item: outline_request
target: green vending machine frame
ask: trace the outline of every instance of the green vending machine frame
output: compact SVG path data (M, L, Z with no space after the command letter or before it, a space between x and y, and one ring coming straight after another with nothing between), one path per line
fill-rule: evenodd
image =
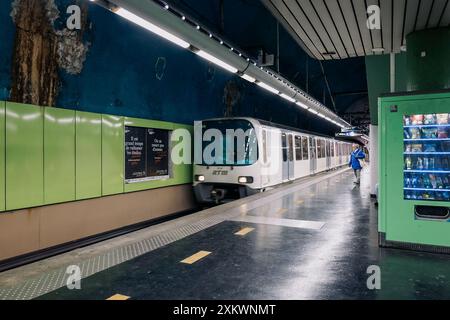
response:
M380 245L384 247L393 247L425 251L450 253L450 91L436 93L395 95L385 96L379 99L379 220L379 233Z

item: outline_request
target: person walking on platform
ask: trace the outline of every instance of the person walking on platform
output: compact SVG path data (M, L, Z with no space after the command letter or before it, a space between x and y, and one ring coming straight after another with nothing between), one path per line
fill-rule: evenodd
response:
M366 156L359 144L358 146L357 144L353 145L353 151L350 157L349 167L353 169L355 174L356 180L354 183L358 185L360 184L361 176L362 164L361 166L360 160L362 160L366 158Z

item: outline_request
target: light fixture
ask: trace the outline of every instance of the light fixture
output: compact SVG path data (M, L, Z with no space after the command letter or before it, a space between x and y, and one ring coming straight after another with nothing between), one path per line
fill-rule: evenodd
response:
M266 90L270 92L275 94L279 94L279 91L268 85L263 82L258 82L257 85Z
M383 48L374 48L373 47L372 52L377 53L382 53L386 50Z
M290 101L291 102L295 103L296 101L295 99L283 93L279 95L286 100Z
M122 17L138 25L175 44L181 47L186 49L190 47L189 43L166 31L159 27L140 17L123 8L119 8L112 11Z
M238 178L238 182L241 184L252 184L254 182L254 178L252 177L247 177L243 176Z
M309 108L309 107L302 103L303 102L297 101L296 104L302 108L306 110L310 109Z
M221 67L224 69L229 71L233 73L237 73L239 70L232 66L215 57L208 53L202 50L197 50L199 51L194 52L199 56Z
M256 82L256 79L246 74L242 74L244 75L241 75L241 79L242 78L252 83Z

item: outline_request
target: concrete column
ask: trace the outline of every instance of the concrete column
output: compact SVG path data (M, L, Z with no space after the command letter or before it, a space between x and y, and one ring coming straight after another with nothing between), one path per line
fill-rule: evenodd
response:
M370 127L370 142L369 146L370 158L370 194L374 196L376 195L376 186L378 183L378 126L372 125Z

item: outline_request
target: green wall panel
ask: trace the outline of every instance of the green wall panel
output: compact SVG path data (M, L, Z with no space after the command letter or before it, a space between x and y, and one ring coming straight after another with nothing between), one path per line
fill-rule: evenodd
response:
M102 194L106 196L107 195L119 194L124 192L124 118L116 116L104 115L102 117Z
M55 203L67 202L117 194L192 183L192 164L172 165L171 179L145 182L125 185L124 178L125 152L124 143L125 125L168 130L183 129L192 132L192 126L156 121L90 113L64 109L48 108L12 103L0 102L0 133L4 133L0 138L0 211L26 208ZM171 142L172 147L179 142Z
M6 199L6 209L9 210L32 207L43 205L44 201L43 148L43 109L35 106L11 103L7 102L6 105Z
M76 115L76 199L79 200L100 197L102 193L102 116L98 114L82 112L77 112Z
M5 102L0 101L0 211L4 211L6 207L5 204Z
M75 111L71 110L52 108L45 108L44 115L44 198L45 204L50 204L71 201L75 200Z

